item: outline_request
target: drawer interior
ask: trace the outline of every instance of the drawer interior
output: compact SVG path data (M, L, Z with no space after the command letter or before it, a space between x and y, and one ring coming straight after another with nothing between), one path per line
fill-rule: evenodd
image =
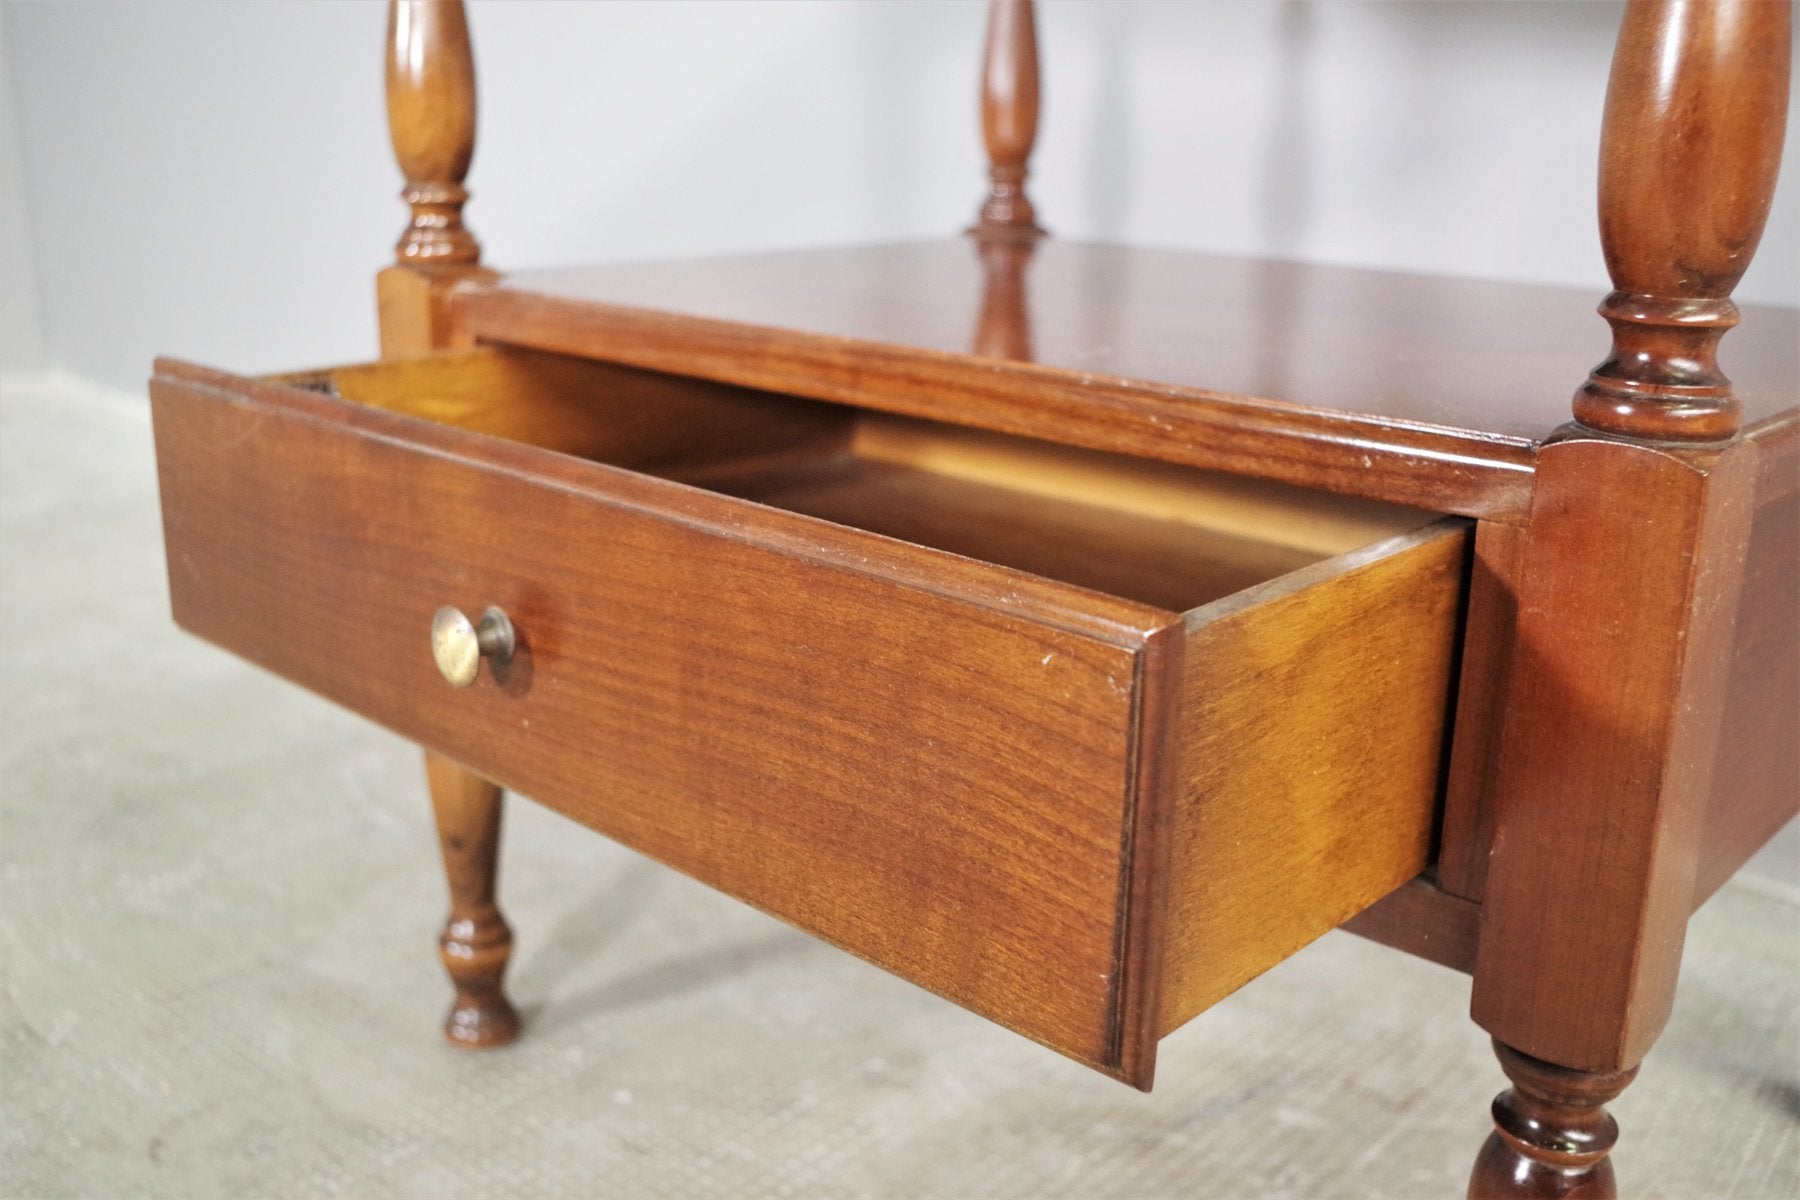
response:
M1175 611L1186 611L1433 520L1418 510L928 421L916 420L530 350L486 347L474 351L280 377L286 382L365 404L650 474Z

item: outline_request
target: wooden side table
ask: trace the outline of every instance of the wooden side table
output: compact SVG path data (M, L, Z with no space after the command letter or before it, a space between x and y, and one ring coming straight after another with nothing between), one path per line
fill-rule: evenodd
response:
M1337 925L1470 973L1474 1011L1512 1080L1470 1184L1472 1196L1611 1196L1609 1100L1627 1085L1667 1019L1687 916L1800 807L1800 441L1794 311L1753 309L1732 339L1729 381L1714 354L1770 205L1786 111L1789 6L1768 0L1634 1L1625 16L1607 104L1600 191L1614 352L1596 368L1591 297L1550 289L1060 242L1043 236L1025 189L1037 109L1037 58L1029 0L993 3L982 96L992 183L970 235L943 242L508 275L485 269L461 216L474 130L474 70L459 3L405 0L392 5L389 116L414 216L379 284L384 362L259 380L162 360L152 387L174 613L181 625L423 744L451 889L442 953L457 990L446 1033L457 1046L497 1046L519 1031L501 984L511 942L493 887L504 785L1081 1061L1148 1089L1159 1038Z

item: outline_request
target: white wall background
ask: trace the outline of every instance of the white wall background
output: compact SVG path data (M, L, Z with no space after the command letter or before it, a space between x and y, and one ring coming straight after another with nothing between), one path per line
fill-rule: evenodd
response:
M7 22L0 19L0 370L36 370L44 364L44 345L38 318L37 275L33 258L29 217L25 207L25 190L19 139L14 74L7 69L10 53Z
M1482 276L1606 287L1594 224L1594 164L1605 79L1620 8L1609 0L1548 3L1049 0L1039 6L1046 95L1033 194L1056 234ZM374 355L372 278L404 221L382 119L383 6L376 3L0 3L0 93L15 103L0 119L3 368L52 363L117 386L138 388L157 352L249 371L304 366ZM482 110L469 219L494 266L511 267L947 234L966 225L982 190L974 82L984 9L970 0L552 4L512 0L471 6ZM1790 128L1788 180L1741 299L1800 304L1799 128Z

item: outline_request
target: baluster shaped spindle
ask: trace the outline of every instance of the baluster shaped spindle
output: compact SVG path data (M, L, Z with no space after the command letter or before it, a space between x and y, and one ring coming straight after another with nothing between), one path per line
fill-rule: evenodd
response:
M500 788L454 763L428 752L425 757L427 776L448 884L450 911L439 942L442 961L453 982L456 996L444 1027L446 1038L459 1048L484 1049L512 1042L519 1031L519 1019L503 990L503 978L512 947L512 934L496 903L496 877L503 795Z
M1039 108L1039 73L1033 0L990 0L982 73L981 104L983 134L989 161L990 187L972 234L1033 237L1042 233L1025 189L1029 159L1036 137Z
M1514 1088L1500 1094L1493 1103L1494 1130L1477 1158L1468 1192L1469 1200L1526 1200L1531 1197L1564 1200L1610 1200L1618 1194L1608 1154L1619 1136L1617 1124L1603 1106L1621 1093L1637 1074L1637 1068L1613 1072L1583 1072L1541 1062L1495 1041L1495 1052Z
M1599 308L1613 329L1613 351L1574 396L1576 420L1592 428L1644 439L1712 441L1730 438L1739 426L1739 404L1717 360L1719 338L1739 320L1730 296L1753 256L1771 204L1785 128L1790 50L1787 0L1631 0L1621 25L1607 95L1600 156L1599 213L1604 252L1615 289Z
M469 193L463 184L473 155L476 117L475 73L466 16L461 0L390 0L386 92L390 133L395 154L407 182L401 196L411 207L411 219L395 248L400 263L472 264L479 260L479 244L463 223L462 210Z

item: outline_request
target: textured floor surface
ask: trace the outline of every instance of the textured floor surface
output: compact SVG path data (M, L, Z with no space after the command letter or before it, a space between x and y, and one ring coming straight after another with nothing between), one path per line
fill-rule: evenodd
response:
M387 734L174 631L167 619L146 412L142 402L43 381L15 381L0 402L0 1169L4 1197L731 1197L1034 1198L1447 1197L1459 1194L1501 1076L1467 1014L1467 979L1341 934L1330 935L1165 1041L1153 1096L1108 1081L521 801L509 813L501 886L518 937L512 990L530 1024L518 1046L475 1057L444 1048L435 1030L448 994L433 952L444 896L414 751ZM1800 1195L1800 912L1792 887L1757 881L1729 885L1695 920L1675 1018L1637 1085L1613 1107L1625 1130L1618 1166L1628 1196L1779 1198Z

